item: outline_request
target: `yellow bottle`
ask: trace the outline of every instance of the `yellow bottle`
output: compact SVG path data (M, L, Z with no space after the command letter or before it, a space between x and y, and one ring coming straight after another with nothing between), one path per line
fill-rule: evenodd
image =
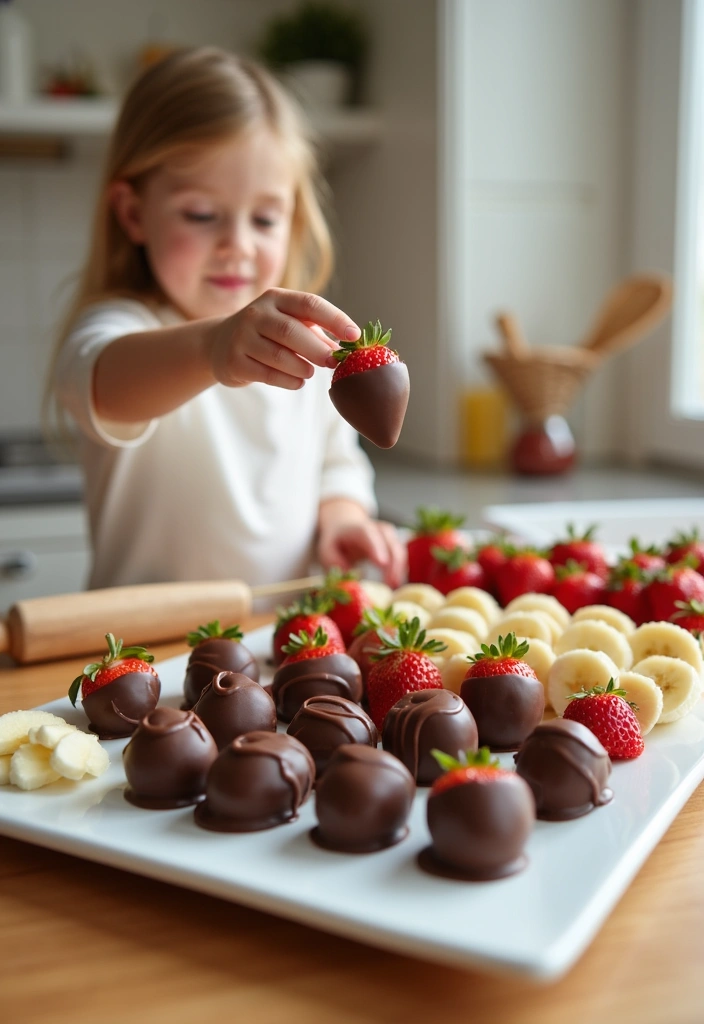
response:
M509 403L505 392L498 388L488 388L468 389L460 397L461 437L460 451L463 462L469 467L481 469L499 469L505 464L508 447L509 425Z

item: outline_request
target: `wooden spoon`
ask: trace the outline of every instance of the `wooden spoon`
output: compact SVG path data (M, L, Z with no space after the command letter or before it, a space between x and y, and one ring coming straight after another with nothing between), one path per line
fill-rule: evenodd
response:
M580 343L581 347L604 357L623 350L633 344L653 329L669 310L672 299L672 287L669 278L657 275L639 275L624 280L608 294L590 331Z
M495 323L504 341L507 353L514 358L520 358L524 357L528 350L528 345L522 331L519 326L517 321L513 314L507 312L497 314Z

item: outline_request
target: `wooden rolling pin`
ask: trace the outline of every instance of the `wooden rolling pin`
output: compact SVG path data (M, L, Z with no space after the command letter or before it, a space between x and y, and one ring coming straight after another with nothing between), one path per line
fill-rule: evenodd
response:
M219 619L225 626L238 623L250 614L254 599L287 594L321 585L322 576L306 578L251 588L241 580L163 583L134 585L23 600L12 606L4 623L0 620L0 654L8 653L19 663L33 663L95 653L104 648L106 632L111 632L127 645L145 645L181 639L200 624Z

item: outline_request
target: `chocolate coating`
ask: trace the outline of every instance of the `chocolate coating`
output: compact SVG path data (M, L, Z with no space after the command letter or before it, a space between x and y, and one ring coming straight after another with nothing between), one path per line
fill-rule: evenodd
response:
M517 675L499 675L488 677L466 678L461 684L460 695L474 717L478 730L480 746L489 746L492 751L507 751L516 750L542 719L545 700L543 687L539 680Z
M336 749L341 745L361 743L376 748L379 738L377 729L371 718L355 703L340 696L327 695L308 698L295 715L287 730L288 734L295 737L307 747L315 763L317 776L321 775Z
M122 675L113 681L95 690L82 700L82 706L89 720L91 731L95 732L101 739L121 738L130 735L134 732L142 718L155 708L159 700L161 685L158 677L148 672L133 672Z
M128 784L124 794L127 800L138 806L151 809L165 809L186 806L204 799L206 779L210 766L217 756L217 745L201 721L193 712L158 706L142 719L123 752L123 763Z
M211 734L220 750L238 736L254 731L276 732L277 721L275 705L271 696L260 684L242 673L225 671L217 674L203 690L199 699L193 709Z
M516 771L529 785L535 797L537 817L546 820L567 820L584 815L598 806L608 803L613 797L612 791L606 786L612 767L608 753L595 735L581 723L561 718L540 724L525 741L516 755Z
M360 669L362 676L363 685L366 689L366 683L369 672L375 663L372 659L372 655L380 650L382 643L375 630L369 629L353 639L345 652L356 661ZM398 628L394 626L385 627L385 632L394 637L398 635Z
M329 395L335 407L342 417L361 434L380 448L390 448L398 441L410 395L410 384L407 366L402 362L394 362L344 377L331 385Z
M218 672L227 671L242 673L255 681L259 680L259 666L254 656L242 642L226 638L210 638L194 646L188 661L184 682L184 694L185 698L182 708L191 709L199 699L204 688Z
M317 845L330 850L352 853L366 853L378 851L401 841L408 833L407 821L415 793L415 784L410 773L398 759L378 748L358 744L338 746L316 786L316 807L318 826L310 832Z
M279 718L285 722L290 722L304 702L311 697L327 695L341 696L356 703L360 701L362 694L361 674L357 663L345 653L337 653L315 658L310 658L282 665L275 673L272 684L272 693Z
M264 830L296 819L299 807L309 796L314 781L315 767L311 756L303 744L286 734L256 731L238 737L221 751L211 766L206 783L206 800L197 806L195 812L196 823L206 829L223 832L244 832Z
M470 880L490 880L506 877L522 869L527 864L523 849L535 821L535 805L531 789L523 779L511 772L499 772L493 780L461 783L429 795L427 807L427 819L433 844L420 854L419 863L424 870L447 877Z
M384 720L382 734L383 748L401 760L413 775L417 785L430 785L445 772L430 753L435 748L457 758L462 751L478 749L478 732L473 716L461 698L453 692L445 689L431 689L408 693L392 706Z

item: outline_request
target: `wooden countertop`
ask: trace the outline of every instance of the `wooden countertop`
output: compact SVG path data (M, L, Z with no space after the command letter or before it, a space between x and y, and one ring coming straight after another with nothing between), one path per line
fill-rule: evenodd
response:
M240 1021L250 1024L346 1024L477 1021L487 1024L609 1024L614 1020L644 1024L699 1024L704 1015L704 785L694 794L640 872L582 959L561 981L545 986L433 965L345 940L223 901L23 843L0 837L0 1017L11 1024L110 1024L123 1021L182 1024ZM0 712L35 706L61 696L89 658L46 665L0 669ZM180 643L151 648L158 662L188 649ZM265 621L261 615L242 625L250 629Z

